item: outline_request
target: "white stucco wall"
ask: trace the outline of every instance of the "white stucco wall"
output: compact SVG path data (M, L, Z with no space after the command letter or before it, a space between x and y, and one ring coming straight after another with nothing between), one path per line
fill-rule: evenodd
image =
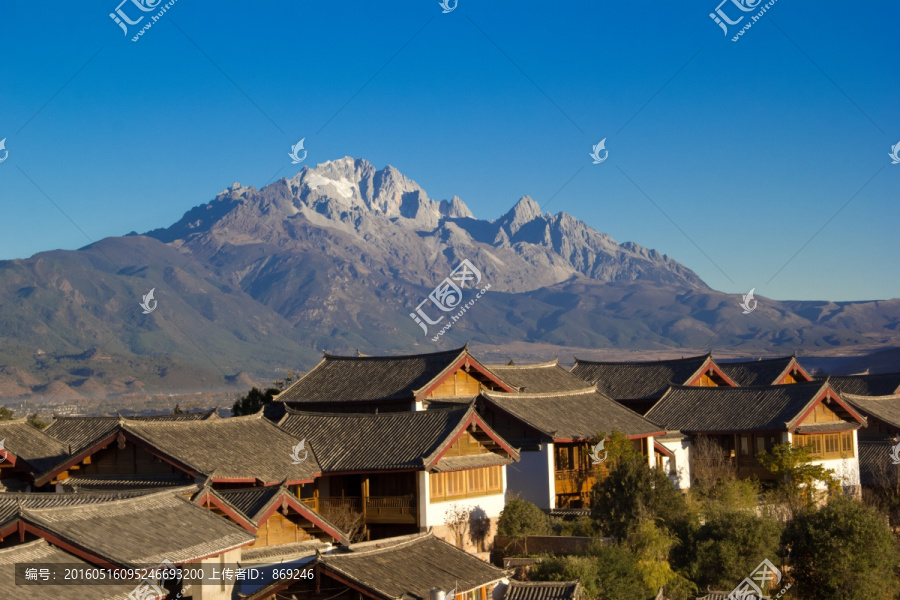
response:
M673 471L673 460L663 454L663 470L672 482L674 487L679 490L685 490L689 489L691 484L690 461L690 441L688 438L671 440L657 439L657 442L675 455L674 460L674 474Z
M542 449L538 451L520 451L520 462L507 465L508 487L510 492L523 500L533 503L543 509L555 509L554 449L554 444L542 444Z
M185 596L190 596L195 600L231 600L236 580L226 581L219 574L215 583L207 581L205 585L200 585L195 581L184 581L185 585L190 584L192 588L185 590ZM221 555L190 564L184 566L188 568L203 566L204 572L211 574L214 568L219 573L223 566L234 569L236 564L241 560L242 548L237 548Z
M858 454L858 441L857 432L855 429L852 433L854 453L853 457L811 461L811 464L819 465L834 472L835 477L839 479L842 487L845 493L857 494L860 493L860 478ZM788 441L792 442L793 435L789 433L787 435ZM818 489L825 489L825 484L819 484Z
M430 496L430 473L420 472L419 484L420 514L422 518L421 526L425 528L444 526L447 512L454 505L461 507L472 508L479 507L485 512L486 516L494 520L498 517L505 506L505 502L507 486L507 467L501 468L501 492L489 495L432 503Z

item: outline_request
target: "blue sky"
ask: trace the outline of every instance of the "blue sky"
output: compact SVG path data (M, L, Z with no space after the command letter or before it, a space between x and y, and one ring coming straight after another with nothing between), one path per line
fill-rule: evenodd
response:
M399 168L438 200L458 194L479 218L496 219L527 193L551 212L565 211L617 239L658 249L691 268L717 290L783 299L867 299L900 297L897 232L900 165L892 165L887 153L900 141L900 70L897 59L899 5L886 1L867 3L865 10L846 2L801 3L779 0L735 43L709 17L718 0L683 3L631 2L480 2L460 0L455 10L443 15L437 0L413 2L205 2L178 0L137 42L123 32L109 17L119 0L60 5L19 0L0 5L0 34L6 54L0 65L0 138L6 137L7 160L0 164L0 258L19 258L53 248L75 249L100 238L166 226L234 181L256 186L297 171L286 156L292 144L306 137L307 166L348 155ZM595 166L587 154L604 137L610 158ZM730 1L721 8L734 19L742 13ZM129 1L121 7L133 19L142 13Z

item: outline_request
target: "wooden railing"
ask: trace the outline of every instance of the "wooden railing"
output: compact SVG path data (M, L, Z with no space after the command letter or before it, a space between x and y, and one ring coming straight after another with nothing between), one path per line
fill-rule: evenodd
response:
M592 469L562 469L554 472L556 503L558 508L581 508L588 507L590 502L590 492L596 481L596 472Z
M402 523L416 522L417 510L417 504L415 496L395 496L379 497L373 496L364 499L360 497L348 497L304 498L300 500L317 511L346 508L354 512L363 513L367 522Z

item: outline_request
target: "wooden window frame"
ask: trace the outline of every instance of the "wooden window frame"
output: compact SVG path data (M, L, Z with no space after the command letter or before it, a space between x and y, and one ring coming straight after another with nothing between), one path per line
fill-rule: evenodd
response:
M493 466L474 469L436 473L431 473L429 477L430 499L432 503L449 501L458 499L494 495L502 492L502 466ZM459 483L458 487L453 485L453 493L451 493L451 482ZM482 489L477 489L479 485L479 479ZM462 491L458 491L461 487Z
M826 460L846 458L853 458L856 456L853 441L853 431L845 432L814 434L794 434L792 445L796 447L811 445L813 449L812 457L821 460ZM834 445L834 450L828 450L831 441Z

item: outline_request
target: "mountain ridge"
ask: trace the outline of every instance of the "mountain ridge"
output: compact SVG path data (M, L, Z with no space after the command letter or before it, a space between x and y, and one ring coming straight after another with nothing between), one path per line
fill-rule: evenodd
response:
M374 354L428 352L469 342L498 352L508 345L654 352L726 350L732 353L834 352L846 348L900 346L900 300L864 302L776 301L758 295L759 309L745 316L739 306L740 296L712 290L692 270L656 250L618 241L566 213L548 214L526 195L494 220L478 220L462 199L434 200L417 183L389 165L379 170L365 160L347 157L309 168L259 189L235 183L209 201L190 209L170 227L105 239L75 251L55 250L0 263L0 397L43 394L89 398L144 390L236 388L248 381L278 378L287 369L306 369L317 362L320 350ZM409 315L466 259L492 288L435 344ZM138 303L153 288L159 307L147 315Z

